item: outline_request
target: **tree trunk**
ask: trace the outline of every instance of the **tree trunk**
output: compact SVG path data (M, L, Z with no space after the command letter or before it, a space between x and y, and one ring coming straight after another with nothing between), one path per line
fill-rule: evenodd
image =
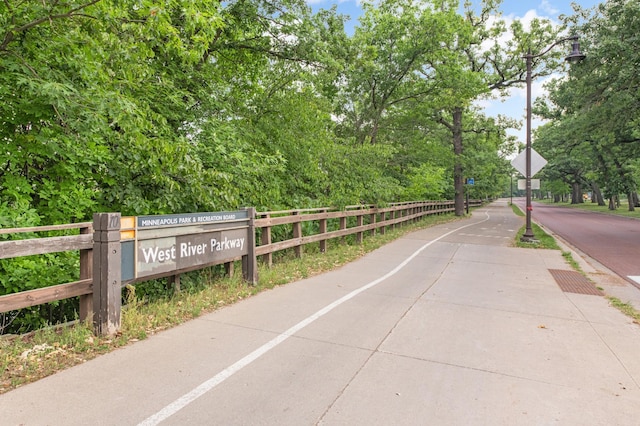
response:
M598 206L604 206L606 205L601 191L598 184L596 182L592 182L591 184L592 190L592 202L597 202Z
M456 107L453 111L453 126L452 126L454 150L454 177L455 199L455 216L464 216L464 181L462 159L463 150L462 131L462 114L463 112L461 107Z
M379 117L376 117L376 118L374 122L372 130L371 128L370 139L370 143L371 145L375 145L377 141L377 136L379 128Z
M609 203L608 208L610 210L616 210L615 196L611 196L609 199Z
M637 193L631 191L628 196L628 211L635 211L635 207L637 203Z
M579 183L575 182L572 185L572 195L571 204L578 204L583 202L582 196L581 193L581 187Z

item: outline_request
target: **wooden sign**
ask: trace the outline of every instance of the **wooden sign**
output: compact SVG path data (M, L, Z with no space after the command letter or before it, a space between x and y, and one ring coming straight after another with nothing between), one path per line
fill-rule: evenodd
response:
M122 244L122 278L124 282L146 277L168 275L174 272L188 269L202 265L223 263L249 254L249 216L246 210L231 212L197 213L150 216L126 217L122 219L123 226L120 231Z

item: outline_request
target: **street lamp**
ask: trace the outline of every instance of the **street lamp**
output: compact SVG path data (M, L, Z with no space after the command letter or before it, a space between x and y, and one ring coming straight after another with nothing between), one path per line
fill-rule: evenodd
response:
M526 119L526 213L526 229L520 240L524 242L531 242L535 240L531 224L532 201L531 178L531 115L531 97L532 75L532 63L534 58L540 57L547 53L555 46L568 40L572 40L572 52L564 59L571 63L579 62L587 56L580 52L579 37L575 35L558 40L541 53L537 54L532 54L530 50L525 56L527 72L526 76L527 94Z

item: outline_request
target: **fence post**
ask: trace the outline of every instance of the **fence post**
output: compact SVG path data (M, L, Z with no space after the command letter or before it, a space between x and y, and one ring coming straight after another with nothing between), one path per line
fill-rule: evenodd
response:
M296 239L302 238L302 223L300 218L298 221L293 223L293 238ZM294 247L294 251L297 258L301 258L303 253L303 248L301 244ZM299 216L301 212L297 211L294 211L293 214L295 216Z
M98 213L93 216L94 237L93 258L93 299L94 327L97 334L102 335L113 335L119 330L121 321L121 276L120 213Z
M325 218L319 220L319 233L324 235L327 231L327 219ZM324 239L319 242L320 250L321 254L326 252L326 247L327 243L325 239ZM324 209L320 212L325 213L326 213L328 209Z
M246 281L253 285L258 284L256 249L255 218L256 212L254 207L249 207L248 209L249 225L247 234L248 236L248 254L242 257L242 264L243 276Z
M180 281L181 279L180 274L176 274L168 277L167 282L168 288L166 289L171 291L172 287L175 293L179 293L181 292Z
M272 240L271 233L271 228L272 227L269 226L261 228L261 235L260 237L261 245L266 245L271 244ZM262 258L263 262L267 264L267 266L271 267L273 262L273 254L274 253L270 252L263 255ZM270 218L271 216L269 213L264 216L266 218Z
M376 212L377 208L376 206L373 210L374 210L374 213L370 214L370 224L375 225L376 223L376 215L375 210ZM375 236L376 232L376 228L375 227L370 230L370 234L372 237Z
M225 262L224 265L225 273L226 277L231 278L233 278L234 274L235 266L234 262Z
M79 278L80 280L92 278L93 274L93 251L89 249L90 250L80 250L80 273ZM79 318L82 323L93 316L93 298L92 294L88 294L79 296ZM80 228L80 234L87 234L91 231L90 227Z

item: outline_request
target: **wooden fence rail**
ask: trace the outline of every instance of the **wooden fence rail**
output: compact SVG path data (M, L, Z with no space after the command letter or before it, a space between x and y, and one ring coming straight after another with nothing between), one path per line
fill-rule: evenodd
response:
M455 211L454 201L429 201L427 202L399 203L383 208L378 208L371 206L349 206L342 210L332 210L325 208L268 212L256 212L255 226L259 231L259 243L256 248L256 255L261 256L263 263L270 266L273 261L273 253L282 250L293 248L297 257L302 256L302 247L307 244L319 243L321 252L326 251L326 240L356 234L356 242L361 242L366 231L373 235L377 231L383 234L388 227L392 228L404 223L412 222L428 215L449 213ZM288 234L292 234L294 238L273 242L274 227L288 225L292 227L292 232L284 231ZM302 235L302 223L317 223L318 232L307 236ZM339 228L330 232L327 228L327 221L333 219L339 220ZM348 227L348 218L355 218L356 226ZM481 201L474 200L468 203L472 206L481 205Z
M92 265L93 231L92 222L45 226L22 228L10 228L0 229L0 234L20 234L79 229L80 235L69 236L36 238L7 241L0 241L0 259L5 259L33 255L80 250L80 267L79 280L75 281L17 293L0 296L0 313L11 311L79 296L80 297L79 318L83 321L91 315L93 286Z
M354 235L357 242L362 242L365 233L384 233L386 229L417 221L426 215L434 215L455 212L454 201L426 201L424 202L399 203L380 208L369 205L349 206L342 210L326 208L260 212L255 213L250 235L256 235L254 258L260 256L264 264L271 266L275 252L292 248L297 256L303 256L303 246L318 242L321 253L326 251L326 240ZM21 239L0 242L0 259L69 251L79 251L80 257L79 280L47 287L0 296L0 313L80 296L80 319L85 320L95 314L94 304L100 298L94 291L94 285L99 285L100 277L94 277L93 268L94 231L92 221L84 223L23 228L0 229L0 234L19 234L78 229L80 235ZM478 200L471 200L468 205L475 208L483 203ZM164 275L179 281L179 275L173 273ZM225 262L226 271L232 271L232 266ZM304 235L304 230L313 230Z

